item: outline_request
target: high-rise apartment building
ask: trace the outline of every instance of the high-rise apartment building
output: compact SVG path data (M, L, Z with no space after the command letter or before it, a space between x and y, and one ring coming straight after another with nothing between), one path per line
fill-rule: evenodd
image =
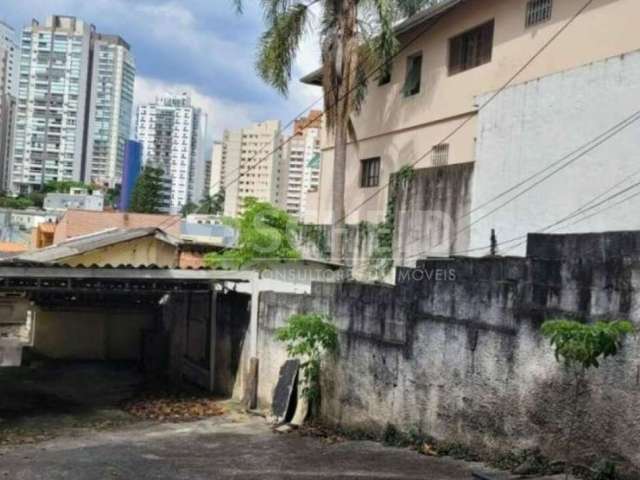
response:
M204 142L207 124L207 115L200 109L192 105L190 95L185 93L178 95L166 95L147 105L140 105L137 111L136 136L143 146L143 164L161 168L171 180L171 211L175 213L180 211L183 206L189 202L199 203L205 191L205 175Z
M0 21L0 191L6 191L8 186L9 168L13 137L17 88L18 60L18 47L16 34L12 27Z
M219 191L225 188L223 175L224 151L224 144L217 140L213 145L209 170L209 195L212 196L216 195Z
M17 95L18 83L19 47L17 41L17 36L15 30L10 26L0 20L0 51L2 55L0 66L0 91L11 95L15 97Z
M118 37L98 34L94 26L74 17L49 16L43 25L34 20L22 31L15 139L12 159L10 188L15 192L27 192L40 189L48 181L82 180L86 181L97 180L109 184L120 182L124 140L129 135L134 69L128 46Z
M120 37L112 35L94 34L92 45L93 52L89 119L88 126L88 141L86 155L86 168L83 175L85 181L110 186L121 181L124 155L126 141L130 139L135 77L135 63L128 44Z
M236 216L243 211L244 198L251 197L275 204L280 204L280 181L282 156L280 152L280 121L270 120L254 124L244 129L233 131L225 131L221 154L222 159L220 176L222 183L225 187L225 205L224 212L226 216Z
M299 218L304 218L307 193L311 190L318 188L319 178L320 136L322 111L311 111L307 117L296 120L293 130L293 136L286 146L281 186L282 190L281 199L281 205L289 213Z

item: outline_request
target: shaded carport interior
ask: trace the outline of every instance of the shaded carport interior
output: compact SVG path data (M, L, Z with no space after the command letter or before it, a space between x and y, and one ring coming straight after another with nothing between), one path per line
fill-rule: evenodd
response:
M28 302L33 325L30 345L25 347L36 356L55 360L57 369L52 372L35 371L27 365L20 368L34 375L26 381L33 383L53 375L79 375L77 381L80 393L91 379L91 374L77 364L109 364L117 369L124 365L144 373L144 378L163 379L176 386L195 387L227 397L231 395L238 376L245 335L249 328L251 295L236 292L237 285L251 283L252 273L127 267L83 267L27 262L0 263L0 294L17 302ZM15 371L9 375L6 368L0 371L0 389L3 389L2 378L15 379ZM76 370L64 369L64 365L72 365ZM97 389L99 395L109 395Z

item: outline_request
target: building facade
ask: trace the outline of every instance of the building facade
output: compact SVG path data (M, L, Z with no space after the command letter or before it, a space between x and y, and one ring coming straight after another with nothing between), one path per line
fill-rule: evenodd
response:
M6 191L8 187L8 178L15 123L15 113L17 89L19 49L15 30L7 24L0 21L0 191Z
M224 215L233 217L242 212L244 200L249 197L274 204L281 204L281 173L283 156L280 149L281 137L281 126L278 120L267 120L236 131L225 131L222 148L220 154L222 158L220 178L225 190L225 202Z
M281 203L284 209L289 213L300 219L304 218L306 209L307 194L318 188L320 170L319 159L320 155L321 111L311 111L307 117L296 120L294 124L292 137L285 147L281 186L283 190L281 197Z
M129 45L119 36L99 34L93 36L92 50L93 54L90 105L88 129L88 145L86 153L86 168L84 174L85 182L112 187L121 181L126 141L131 137L131 126L135 77L135 63Z
M183 206L190 202L198 203L205 192L205 176L204 141L207 125L207 115L200 109L192 105L190 96L184 93L179 95L168 94L157 99L154 103L139 106L137 111L136 128L136 136L143 146L142 157L143 165L150 165L163 170L171 182L171 212L178 213Z
M213 196L222 190L224 190L223 168L224 148L224 144L217 140L213 145L210 163L209 184L209 195Z
M587 6L583 0L467 0L445 0L396 26L403 50L394 60L389 79L370 79L367 97L359 114L352 117L356 140L348 143L345 198L346 223L354 225L364 221L381 224L385 217L392 175L404 168L443 170L455 164L473 165L472 198L466 212L455 212L445 204L435 207L440 210L437 221L460 225L447 237L431 241L422 237L417 244L434 245L434 249L423 248L412 255L414 264L419 256L457 254L483 255L489 253L491 230L495 229L498 242L539 230L583 207L601 189L613 189L622 175L633 175L627 152L638 148L637 122L623 134L608 140L616 156L607 155L607 148L591 151L586 157L599 159L587 170L564 169L531 189L536 195L524 195L526 206L509 200L513 194L500 199L510 203L503 208L500 201L486 205L497 195L504 194L537 171L580 147L628 116L637 85L633 56L640 47L640 34L632 20L640 15L640 4L633 0L595 0ZM314 223L332 224L333 140L328 136L323 140L320 189L313 195ZM580 231L616 229L624 225L604 217L597 221L589 219L581 223ZM602 182L602 165L616 176L598 187L594 171ZM317 85L322 74L318 70L302 80ZM621 207L631 219L634 203L626 202ZM580 194L567 187L574 184L580 178ZM525 253L523 244L509 253ZM607 98L611 103L606 107L596 98ZM410 223L411 211L404 214ZM571 97L572 102L558 102ZM627 228L638 228L626 222Z
M124 151L124 139L129 135L134 73L133 61L126 43L118 37L98 34L94 26L74 17L62 16L51 16L42 24L35 20L22 31L15 137L12 158L10 188L15 193L39 190L49 181L89 181L96 180L109 185L119 182Z

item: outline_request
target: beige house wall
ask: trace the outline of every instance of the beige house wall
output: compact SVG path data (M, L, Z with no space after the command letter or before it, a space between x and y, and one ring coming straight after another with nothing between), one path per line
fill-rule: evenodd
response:
M94 265L101 266L109 265L116 266L120 265L145 266L156 265L160 267L175 267L178 261L176 247L159 240L153 237L147 237L102 248L83 254L63 259L59 262L73 266L83 265L88 266Z
M98 311L94 309L62 310L49 310L37 309L36 314L34 348L36 352L51 358L59 359L94 360L135 360L140 358L143 329L152 328L154 319L152 312L122 310Z
M382 160L380 186L387 184L390 175L402 166L416 162L418 168L432 166L430 156L422 157L435 145L442 141L464 122L469 122L445 142L450 144L449 164L474 161L475 139L477 133L476 112L476 96L499 89L584 6L586 0L554 0L552 19L542 24L525 29L525 15L527 0L468 0L447 13L433 27L399 55L393 66L391 83L379 87L376 80L370 82L368 96L360 114L354 120L358 141L349 145L347 166L346 207L347 214L375 193L378 188L359 188L360 159L380 156ZM637 27L637 20L640 16L640 3L636 0L597 0L558 37L511 84L530 81L543 76L640 49L640 31ZM490 63L450 76L448 72L448 51L450 38L493 19L495 23L493 55ZM330 223L333 151L330 142L325 138L323 152L320 190L317 195L318 212L315 216L318 223ZM401 93L404 82L407 57L421 51L423 56L421 92L406 99ZM363 220L377 222L383 219L387 193L385 189L347 218L347 223L357 223ZM415 38L417 29L404 35L403 41Z

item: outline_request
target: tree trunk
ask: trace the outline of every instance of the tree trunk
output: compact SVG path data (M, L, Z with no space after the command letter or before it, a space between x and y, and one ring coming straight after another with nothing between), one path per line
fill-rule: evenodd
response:
M343 248L346 218L345 205L345 190L348 132L348 127L351 110L352 96L355 85L355 76L358 59L357 22L357 0L347 0L342 2L342 8L339 23L340 38L339 43L342 53L342 60L337 73L338 83L337 94L337 101L335 107L335 121L333 177L332 218L332 260L340 263L344 261L344 253Z
M343 250L343 235L345 231L345 191L346 169L347 143L347 135L346 128L341 125L336 125L334 152L333 175L332 220L333 223L331 232L332 238L331 246L332 260L337 263L341 263L344 259Z

